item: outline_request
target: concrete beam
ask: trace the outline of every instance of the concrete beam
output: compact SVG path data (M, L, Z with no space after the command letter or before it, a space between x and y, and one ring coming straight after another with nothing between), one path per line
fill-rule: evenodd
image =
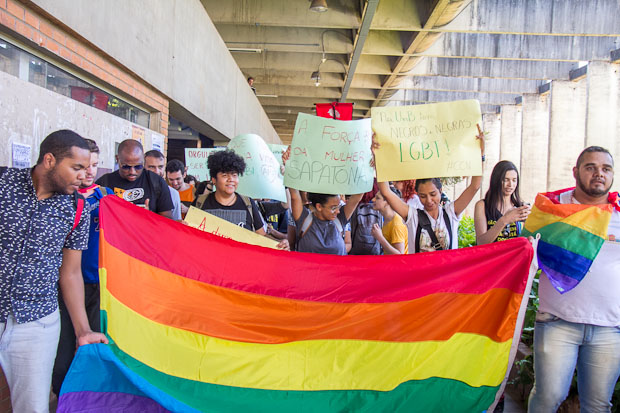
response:
M548 95L524 94L522 101L521 157L520 168L520 188L522 199L526 202L533 204L536 194L547 190L548 157L549 149L549 122L550 100Z
M325 98L339 100L341 96L341 88L325 87L321 84L319 87L313 86L269 86L264 89L269 90L270 94L275 95L279 97L283 97L287 96L292 97L317 98ZM350 90L348 97L349 99L358 100L374 100L375 95L371 89L359 89L355 88ZM273 97L261 97L261 92L257 94L262 102L267 102ZM257 88L257 92L260 92L261 89Z
M471 77L513 79L548 80L557 79L568 80L569 72L578 66L572 62L517 61L481 59L437 58L424 58L408 75L426 76Z
M318 13L309 10L309 3L305 1L296 1L282 2L278 0L201 0L211 19L215 23L262 26L282 26L328 28L355 29L359 27L361 11L357 2L330 2L328 13Z
M538 61L569 61L574 62L594 60L608 60L610 51L616 48L620 41L620 37L578 37L519 35L464 33L446 33L441 40L437 41L424 52L412 54L416 56L447 57L457 57L477 59L531 60Z
M483 198L489 188L490 178L493 168L501 159L500 155L501 149L501 134L503 119L499 114L495 113L496 114L483 114L483 123L482 127L485 133L485 161L483 164L483 177L482 184L478 199ZM473 201L471 206L473 207Z
M321 55L317 54L304 53L276 52L265 52L260 54L240 53L233 52L232 54L240 68L245 72L268 68L277 68L284 71L294 71L311 72L316 70L320 66L320 72L344 73L346 62L343 55L327 55L328 60L321 64ZM339 65L338 61L343 63Z
M574 186L574 181L572 170L578 155L584 149L586 125L586 96L587 82L583 79L579 81L554 81L551 85L550 100L551 98L548 159L547 188L552 189L559 189Z
M434 91L418 90L406 90L404 94L404 101L408 100L414 102L446 102L458 100L476 99L480 101L481 104L493 105L512 104L518 95L514 94L493 93L473 92Z
M272 106L294 107L299 108L308 108L305 110L310 110L314 105L314 103L330 103L334 101L334 99L322 98L289 97L288 97L280 97L276 98L265 99L265 104ZM370 110L370 101L360 100L347 100L347 102L354 103L354 108L358 110Z
M500 79L478 78L468 78L435 76L412 76L407 78L398 85L398 89L431 90L496 93L516 94L529 93L536 93L538 86L543 82L538 80L516 79Z
M566 0L550 2L546 1L527 0L517 1L493 0L474 0L455 20L435 30L450 32L475 32L517 34L591 36L620 36L620 21L614 18L607 19L602 16L620 16L620 4L615 0Z
M613 154L620 149L620 117L619 113L620 107L620 75L618 65L602 62L590 62L588 66L588 70L586 78L587 84L587 113L585 146L593 145L605 147ZM615 162L619 163L620 159Z

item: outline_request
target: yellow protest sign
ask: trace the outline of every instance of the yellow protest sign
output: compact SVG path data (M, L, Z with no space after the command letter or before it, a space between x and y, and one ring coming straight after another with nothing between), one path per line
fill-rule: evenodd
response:
M478 133L476 124L482 125L480 106L477 100L460 101L410 106L376 107L371 108L372 128L381 147L375 151L377 175L378 182L424 178L462 176L482 176L480 142L475 138Z
M278 242L270 239L238 226L220 218L192 206L185 217L185 222L190 226L209 233L244 243L276 249Z

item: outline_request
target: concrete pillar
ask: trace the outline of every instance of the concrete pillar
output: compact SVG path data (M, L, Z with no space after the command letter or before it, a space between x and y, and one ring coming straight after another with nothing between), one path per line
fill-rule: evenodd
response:
M547 191L548 151L549 123L549 116L550 100L547 95L531 94L524 94L522 98L522 117L521 150L520 172L521 180L520 191L522 199L526 202L533 203L536 193Z
M500 146L500 160L509 160L519 168L521 156L521 140L522 118L522 107L517 105L501 105L501 123Z
M601 61L589 62L586 79L587 83L587 109L585 146L601 146L609 150L613 155L617 165L620 161L620 65ZM616 181L613 188L616 192L620 187L620 177L616 177Z
M486 160L483 164L483 179L481 189L478 196L474 200L481 199L486 193L489 186L491 173L494 167L500 160L500 140L503 120L499 114L485 114L483 117L483 129L485 132L485 150ZM473 209L473 201L471 206Z
M551 85L551 110L550 115L548 167L547 182L547 189L554 190L574 186L575 181L571 171L577 157L584 147L585 141L587 82L584 78L578 81L553 81Z

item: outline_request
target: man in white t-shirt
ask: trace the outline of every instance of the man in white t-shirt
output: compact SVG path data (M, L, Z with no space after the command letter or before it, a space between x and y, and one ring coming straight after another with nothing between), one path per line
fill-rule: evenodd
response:
M614 179L613 158L605 148L592 146L585 149L579 156L573 171L577 188L560 193L559 200L562 204L576 203L592 205L610 204L614 205L607 238L583 280L573 289L562 294L553 287L545 274L541 274L539 289L540 305L536 320L534 346L535 384L530 396L528 412L555 412L568 394L574 371L577 365L579 395L582 412L610 412L610 402L620 371L620 206L618 202L618 194L609 192Z

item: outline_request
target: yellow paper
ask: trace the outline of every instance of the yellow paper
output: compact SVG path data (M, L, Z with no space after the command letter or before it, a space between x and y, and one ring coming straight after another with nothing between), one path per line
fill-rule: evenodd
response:
M232 239L239 242L276 249L278 242L275 241L233 224L225 220L208 213L195 207L191 206L185 218L185 222L190 226L225 238Z
M371 108L372 128L381 147L375 151L377 175L378 182L424 178L463 176L478 176L482 174L480 142L475 138L478 133L476 124L482 125L480 106L477 99L451 102L410 106L376 107Z

